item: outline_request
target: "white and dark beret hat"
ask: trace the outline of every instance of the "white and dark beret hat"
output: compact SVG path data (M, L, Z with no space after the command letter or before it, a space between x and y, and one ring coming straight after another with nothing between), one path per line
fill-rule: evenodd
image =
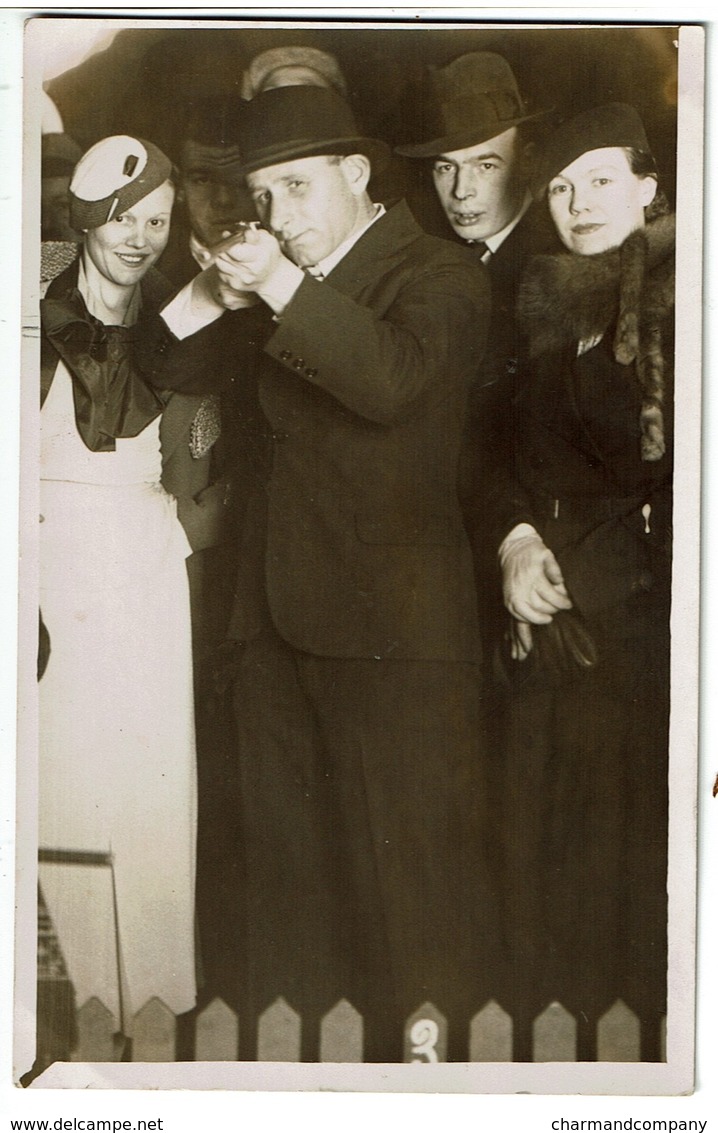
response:
M116 135L101 140L91 147L77 163L69 186L70 208L70 223L77 231L99 227L126 211L169 179L172 173L172 164L163 152L151 142L125 135Z

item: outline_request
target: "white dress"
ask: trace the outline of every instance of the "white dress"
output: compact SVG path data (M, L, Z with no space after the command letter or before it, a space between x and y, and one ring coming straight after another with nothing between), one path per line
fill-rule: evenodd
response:
M60 361L41 415L40 606L51 640L51 656L40 686L40 788L39 841L42 858L60 858L40 865L40 883L75 990L77 1008L95 996L113 1015L118 1030L130 1035L133 1015L156 996L177 1015L195 1006L194 904L196 825L196 778L189 595L185 558L191 550L176 514L176 502L160 485L159 416L137 438L117 439L115 452L93 452L85 446L76 428L71 377Z

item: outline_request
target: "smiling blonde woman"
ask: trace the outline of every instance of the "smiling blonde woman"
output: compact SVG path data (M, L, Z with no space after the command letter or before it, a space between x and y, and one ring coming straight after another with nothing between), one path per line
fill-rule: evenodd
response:
M50 656L40 683L40 882L75 991L78 1008L94 996L113 1014L122 1055L134 1014L155 995L177 1014L195 1005L194 903L196 799L190 612L186 560L191 548L177 514L177 500L162 483L169 438L160 428L167 399L147 388L133 367L134 335L172 289L153 268L168 239L174 191L169 160L151 143L119 135L97 143L77 164L70 187L72 224L85 235L80 257L53 280L41 304L42 356L40 583L41 612L50 638Z

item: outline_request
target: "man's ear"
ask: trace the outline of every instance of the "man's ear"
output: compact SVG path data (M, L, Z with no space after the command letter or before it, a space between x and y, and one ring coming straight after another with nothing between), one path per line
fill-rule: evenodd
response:
M356 196L360 196L366 191L371 175L371 164L368 158L362 154L352 154L342 158L342 170L352 193Z

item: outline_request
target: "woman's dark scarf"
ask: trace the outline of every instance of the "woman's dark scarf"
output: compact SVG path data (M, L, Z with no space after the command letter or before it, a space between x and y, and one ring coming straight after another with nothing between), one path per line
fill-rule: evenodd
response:
M530 358L603 336L615 324L613 350L616 361L627 366L635 362L635 371L643 393L641 416L641 456L644 461L658 461L665 453L663 406L665 394L665 367L661 329L675 302L675 216L661 216L629 236L620 247L590 257L573 253L536 257L529 265L523 278L518 301L518 317L527 336Z
M40 303L42 333L42 367L44 376L49 365L53 373L59 355L71 375L77 428L85 445L94 452L114 452L116 439L136 436L163 410L164 402L144 381L133 365L132 346L139 324L132 327L105 325L89 313L78 287L78 260L50 283L46 296ZM152 313L172 289L160 274L151 271L141 283L143 308Z

